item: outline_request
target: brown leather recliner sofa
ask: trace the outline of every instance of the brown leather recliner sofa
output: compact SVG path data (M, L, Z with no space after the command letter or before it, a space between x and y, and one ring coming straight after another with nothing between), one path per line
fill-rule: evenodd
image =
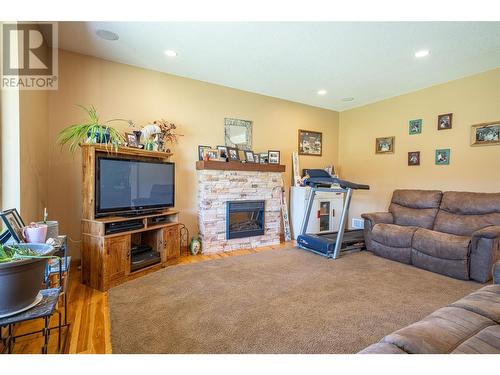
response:
M441 308L419 321L386 336L377 343L371 345L360 352L362 354L476 354L484 353L493 354L500 354L500 261L495 265L493 278L496 285L488 285L445 307Z
M466 280L471 279L484 283L491 279L491 267L500 257L500 193L443 192L434 190L394 190L388 212L370 213L361 215L365 220L364 232L366 247L376 255L456 278Z

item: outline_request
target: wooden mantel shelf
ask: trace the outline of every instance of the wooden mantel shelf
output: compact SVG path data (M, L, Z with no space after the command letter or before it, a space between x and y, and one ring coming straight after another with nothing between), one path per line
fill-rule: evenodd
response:
M245 171L275 172L285 172L285 165L271 164L244 163L238 162L230 162L208 161L196 161L196 170L222 170Z

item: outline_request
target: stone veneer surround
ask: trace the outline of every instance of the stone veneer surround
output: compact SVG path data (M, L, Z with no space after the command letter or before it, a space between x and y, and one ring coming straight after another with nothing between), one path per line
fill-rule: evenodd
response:
M220 252L278 244L280 240L281 210L281 198L282 180L281 173L276 172L211 170L198 170L198 219L199 231L202 242L202 253L206 254ZM226 240L226 201L265 200L265 234L259 236Z

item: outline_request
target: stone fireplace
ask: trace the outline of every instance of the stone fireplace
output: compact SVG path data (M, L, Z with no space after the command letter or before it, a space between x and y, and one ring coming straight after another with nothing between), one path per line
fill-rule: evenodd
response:
M207 254L279 244L280 240L281 220L281 197L282 181L281 172L201 169L197 163L198 175L198 219L199 231L202 242L202 253ZM244 164L237 163L240 169ZM208 162L200 162L206 166ZM228 165L234 163L219 163Z

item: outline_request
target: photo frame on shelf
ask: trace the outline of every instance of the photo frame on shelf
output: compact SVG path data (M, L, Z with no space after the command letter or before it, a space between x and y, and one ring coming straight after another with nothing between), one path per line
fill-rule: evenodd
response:
M481 146L496 145L500 145L500 120L495 122L491 122L478 124L471 126L471 146Z
M273 150L269 150L268 153L268 163L271 164L280 164L280 151Z
M225 160L226 162L228 159L228 147L226 146L218 145L217 148L219 150L220 154L220 158Z
M247 150L244 151L245 161L248 163L255 163L255 160L253 151Z
M395 143L395 139L394 135L389 137L384 137L376 138L376 148L375 150L376 154L379 154L394 153Z
M268 153L260 153L259 156L259 160L260 164L268 164Z
M7 229L10 233L15 242L25 242L23 232L24 223L22 219L17 210L18 209L10 209L0 212L0 215Z
M220 152L218 151L220 150L208 148L210 149L203 149L203 160L208 161L221 161L220 158Z
M138 148L140 147L138 139L135 133L125 133L126 140L127 142L127 146L133 148Z
M421 134L422 132L422 119L417 119L413 120L410 120L409 123L409 135L414 135Z
M420 165L420 151L411 151L413 152L408 152L408 166L416 166Z
M258 153L254 153L254 163L259 164L260 164L260 155Z
M299 155L318 156L322 156L322 134L321 132L298 129L298 147Z
M203 159L204 161L204 150L207 149L212 149L212 147L211 146L199 145L198 146L198 160L202 161Z
M452 127L452 122L453 114L451 113L447 113L449 114L443 114L438 116L438 120L437 129L440 130L444 130L451 129Z
M435 164L438 165L449 165L450 163L450 156L451 150L449 149L436 149L435 154Z
M228 160L234 162L240 162L239 151L237 148L231 147L227 147L228 153Z

